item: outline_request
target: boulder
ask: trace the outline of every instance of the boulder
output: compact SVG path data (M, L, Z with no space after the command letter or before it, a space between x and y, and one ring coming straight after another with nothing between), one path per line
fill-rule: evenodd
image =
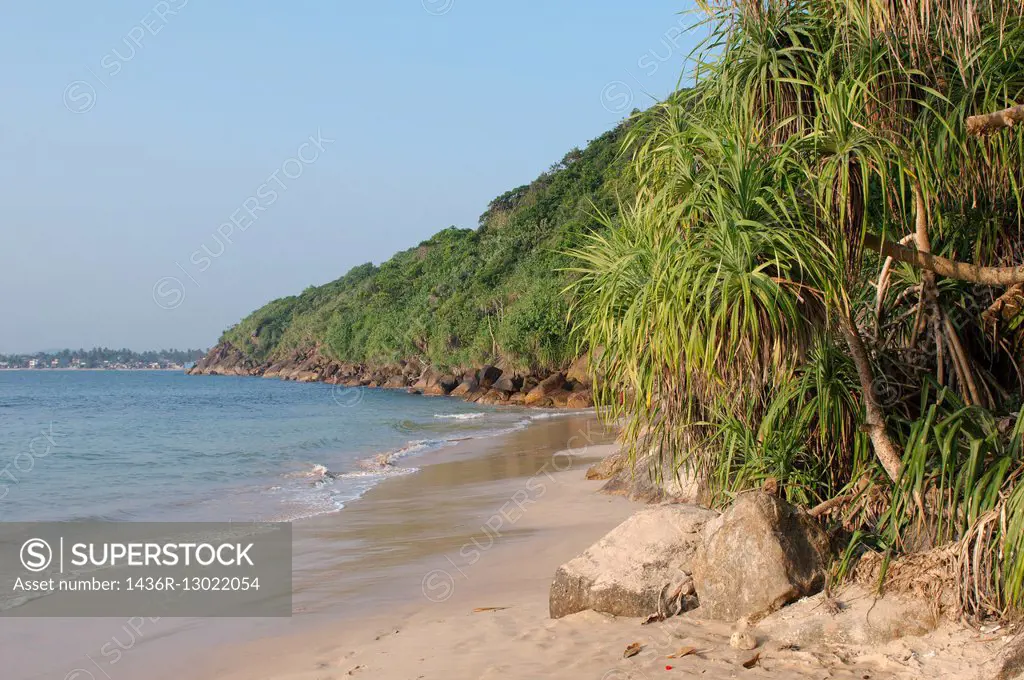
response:
M888 593L880 596L876 583L868 587L848 583L835 589L828 595L823 592L796 602L758 622L757 631L778 644L802 648L822 645L853 646L879 646L907 636L919 637L927 634L943 622L942 617L935 614L934 601L924 594Z
M491 389L477 399L477 403L492 405L506 404L509 399L509 394L495 389Z
M431 369L428 369L414 387L421 390L424 395L435 396L442 396L447 395L453 391L459 384L459 379L452 375L441 375L435 372Z
M418 390L423 391L437 384L441 377L440 373L434 369L427 367L421 374L418 380L414 383L412 387Z
M593 407L594 404L592 392L588 391L574 391L569 395L566 406L571 409L585 409Z
M493 385L493 389L503 392L512 393L519 391L523 384L523 378L509 374L503 374Z
M583 355L574 361L566 372L565 377L569 382L589 387L592 383L589 371L589 355Z
M286 361L281 361L273 364L264 371L263 377L268 378L276 378L280 377L282 373L289 365Z
M830 554L829 539L818 523L805 512L770 494L758 491L739 495L730 509L704 527L703 540L693 561L693 578L703 617L731 621L742 619L757 620L802 597L815 594L824 587Z
M666 501L683 502L698 502L702 500L701 487L695 476L684 468L677 467L670 455L660 456L657 448L651 448L646 455L639 456L632 465L626 462L618 469L601 489L603 493L624 496L636 502L655 503Z
M475 377L468 378L470 379L465 379L456 387L451 391L450 396L460 397L464 398L474 392L478 391L480 386Z
M570 400L574 397L574 393L564 390L559 390L554 392L547 398L551 400L554 407L559 408L568 408Z
M645 617L656 613L663 608L665 598L681 593L691 592L691 561L701 539L701 528L718 515L713 511L689 505L664 505L640 510L579 556L558 568L550 590L549 607L551 618L559 618L588 609L625 617ZM696 602L691 595L683 609L695 607Z
M488 389L493 386L496 381L502 376L502 371L496 367L488 365L480 369L476 376L478 382L482 388Z
M628 456L624 453L619 451L597 462L587 470L586 479L591 480L607 480L619 472L624 466L628 464Z
M561 373L555 373L541 381L538 385L529 391L526 396L525 404L529 406L544 406L546 401L550 401L551 396L555 393L563 390L565 383L565 376Z
M389 377L382 385L384 388L393 389L406 388L406 380L404 376L400 374Z

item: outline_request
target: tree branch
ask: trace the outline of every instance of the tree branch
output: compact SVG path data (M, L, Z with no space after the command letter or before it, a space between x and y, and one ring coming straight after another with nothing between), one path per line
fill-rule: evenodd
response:
M968 134L979 136L993 133L1005 128L1013 127L1015 123L1024 122L1024 105L1017 105L994 113L971 116L966 119Z
M865 245L886 257L891 257L895 260L907 263L945 277L984 285L1001 286L1008 286L1024 282L1024 266L998 267L990 267L955 261L911 248L868 234L865 238Z
M882 408L878 401L876 393L877 388L867 350L856 326L847 312L840 312L840 327L845 337L858 374L865 407L865 426L875 453L892 482L898 481L902 468L902 461L900 453L889 434Z

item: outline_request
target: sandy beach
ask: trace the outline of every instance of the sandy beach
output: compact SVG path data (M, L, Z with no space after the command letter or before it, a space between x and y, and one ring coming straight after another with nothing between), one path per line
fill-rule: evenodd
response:
M493 678L584 678L620 680L662 677L743 678L967 678L1008 639L1004 630L975 632L935 621L921 602L877 599L854 585L834 594L844 611L827 613L820 595L789 606L751 628L759 646L747 652L729 646L733 625L700 619L700 609L654 624L587 611L552 621L548 608L549 588L557 567L580 554L643 505L597 492L602 483L585 480L585 468L616 450L611 436L591 415L569 414L542 420L524 429L491 438L466 441L415 460L419 472L389 479L340 512L294 523L293 617L286 619L115 619L20 620L0 641L0 652L16 662L6 669L18 678L70 680L175 680L185 677L201 680L339 680L347 678L450 680ZM622 653L633 642L643 646L639 654L627 659ZM681 658L670 658L686 647L695 652Z
M838 616L824 612L818 595L781 611L752 629L760 646L751 652L730 648L731 625L699 619L699 610L655 625L587 611L554 621L548 617L548 589L557 566L573 558L640 507L622 498L598 494L599 483L584 480L583 468L615 448L595 435L585 444L581 433L593 432L594 423L585 419L566 419L515 438L492 442L501 449L464 459L450 451L448 460L426 467L423 477L385 486L359 506L359 512L374 515L393 505L392 540L379 547L372 570L355 580L336 574L340 586L334 589L325 572L319 591L335 593L315 617L297 610L294 632L222 647L189 663L189 677L204 679L330 680L354 677L381 679L587 678L617 680L663 677L743 678L972 678L975 669L1004 642L999 633L987 635L947 625L924 635L893 639L900 633L926 630L908 611L916 604L882 601L853 586L835 594L846 610ZM430 529L416 513L401 516L398 510L405 502L432 509L435 524ZM639 655L624 660L622 650L635 641L644 645ZM399 502L403 484L414 485L421 495ZM683 658L669 658L687 646L697 651ZM337 595L352 606L339 610Z

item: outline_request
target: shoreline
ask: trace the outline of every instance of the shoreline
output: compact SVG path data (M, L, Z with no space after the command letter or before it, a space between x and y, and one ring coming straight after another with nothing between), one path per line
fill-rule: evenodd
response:
M558 565L583 551L643 505L615 496L596 494L601 483L585 480L585 468L618 448L614 443L590 443L576 448L570 442L567 447L532 451L532 462L519 473L500 479L461 485L467 495L452 499L460 523L431 530L429 554L401 565L385 579L370 578L364 603L352 609L312 617L291 633L222 646L199 659L190 671L197 680L264 678L293 680L364 675L370 678L465 678L492 677L466 666L466 654L428 656L439 641L432 635L416 636L416 650L406 648L409 630L455 620L460 629L493 624L498 615L518 609L531 618L547 612L548 587ZM398 666L369 663L382 652L372 646L398 647L386 653ZM485 646L468 655L484 663ZM459 463L458 456L433 464L438 467ZM486 456L470 459L481 464L496 457ZM586 429L578 429L574 436L587 437ZM381 488L392 495L401 490ZM424 501L434 502L433 493Z
M745 665L755 653L731 647L732 623L700 619L700 609L648 626L641 620L585 611L556 620L549 617L549 589L557 567L576 557L645 504L597 493L600 482L585 480L585 466L618 448L613 444L595 444L578 451L546 451L553 470L471 485L478 496L456 515L473 519L464 531L431 537L438 543L427 558L410 562L367 585L369 593L389 592L343 614L326 611L286 633L220 646L194 659L188 674L197 680L326 680L355 677L377 680L532 680L536 678L649 680L660 675L724 680L734 678L850 679L968 678L1002 643L995 637L947 623L929 631L916 627L921 602L893 596L880 599L857 585L842 586L833 594L845 604L840 616L824 611L821 594L800 601L771 615L755 627L759 659L749 670ZM540 483L544 494L517 510L514 498ZM643 646L639 655L624 659L622 650L636 641ZM698 651L684 658L669 657L690 645Z
M317 348L294 350L288 358L275 362L256 362L230 343L222 341L184 373L191 376L226 376L272 378L303 383L324 383L348 389L373 388L400 390L423 396L452 396L471 403L575 410L592 408L595 404L592 379L589 373L590 360L588 355L579 356L568 367L523 372L487 364L473 369L439 369L417 358L404 359L392 364L375 364L336 361L323 356Z
M415 457L416 473L387 477L341 511L294 521L293 617L289 619L141 619L137 622L113 619L10 619L0 644L0 654L18 662L6 667L12 678L28 680L74 677L79 680L148 677L152 679L194 677L197 658L216 658L234 647L296 635L303 639L339 622L355 623L385 608L399 610L421 596L423 574L439 566L430 562L448 555L458 560L460 547L475 538L482 546L487 537L478 528L511 498L513 492L549 464L558 451L573 447L576 453L558 456L557 467L578 469L605 453L601 445L610 437L593 416L559 412L515 430L457 442ZM493 554L502 554L508 544L519 544L535 531L528 523L508 521ZM117 650L116 659L102 651Z
M190 370L184 367L178 368L80 368L62 367L54 368L50 367L44 368L12 367L14 368L0 368L0 371L13 372L171 372L184 373Z
M556 571L647 504L597 492L603 482L586 480L585 469L618 449L595 415L557 414L516 431L457 443L422 456L418 473L388 478L340 512L294 522L293 617L280 619L11 619L0 639L0 654L13 661L4 670L16 680L118 680L130 678L220 680L338 680L355 676L384 680L557 679L648 680L672 669L681 677L725 678L966 678L1007 639L945 624L934 630L913 628L922 602L900 603L889 596L880 600L858 586L843 586L831 594L843 602L842 615L826 613L821 594L786 607L758 624L759 660L752 669L743 666L752 653L730 648L731 624L700 619L700 609L645 627L640 620L585 611L555 620L549 617L548 593ZM623 649L637 641L644 647L638 656L623 659ZM689 645L699 651L683 660L668 657Z

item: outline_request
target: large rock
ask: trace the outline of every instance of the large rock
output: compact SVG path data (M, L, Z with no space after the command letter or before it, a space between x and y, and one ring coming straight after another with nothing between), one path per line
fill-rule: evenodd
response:
M427 367L422 373L417 381L412 385L413 389L423 391L437 384L441 377L442 377L440 373L434 369Z
M815 520L805 512L772 495L758 491L740 495L729 510L705 526L702 543L693 561L693 578L703 617L731 621L743 618L756 620L804 596L815 594L824 587L830 553L828 537Z
M591 466L586 473L586 479L591 480L606 480L612 477L621 471L628 463L628 456L621 451L617 451Z
M482 388L488 389L493 386L498 379L502 376L502 371L494 366L487 365L480 369L476 376L478 382Z
M558 568L550 590L549 606L551 618L559 618L588 609L626 617L644 617L658 612L660 598L677 593L681 587L685 593L691 583L690 564L700 540L700 532L705 523L717 516L715 512L690 505L665 505L640 510L576 558Z
M443 375L433 369L426 369L420 379L413 385L413 389L420 390L422 394L432 396L442 396L447 395L455 389L459 384L459 380L455 377L451 375Z
M586 409L591 408L594 404L592 393L588 390L581 391L575 391L569 394L566 405L569 409Z
M468 378L464 378L460 384L450 392L450 396L460 397L464 398L471 394L480 390L480 386L475 376L471 376Z
M517 392L523 385L523 380L521 377L510 374L504 374L494 383L493 388L494 389L502 392L511 393Z
M590 358L587 353L574 361L566 372L566 378L569 382L589 387L592 383L591 377L589 371Z
M524 403L528 406L540 406L551 405L552 401L551 396L562 391L566 384L564 374L560 373L556 373L546 378L528 392Z
M621 495L638 502L653 503L668 501L694 503L703 501L701 485L693 474L685 468L676 465L671 455L659 455L657 448L651 448L646 455L640 456L632 463L627 462L618 468L602 488L602 492L617 495Z
M507 403L509 400L509 394L505 392L492 388L480 396L476 403L488 405L498 405Z

